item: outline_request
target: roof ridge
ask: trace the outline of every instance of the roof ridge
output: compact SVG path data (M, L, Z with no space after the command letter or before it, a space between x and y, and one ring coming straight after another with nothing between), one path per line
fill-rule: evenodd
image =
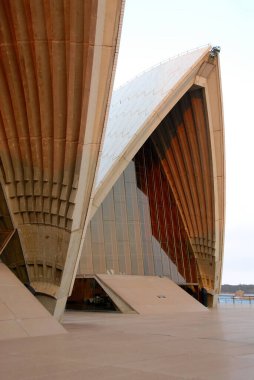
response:
M185 51L175 55L163 60L158 63L153 65L146 69L140 72L113 90L113 92L115 92L121 89L131 82L140 77L144 74L163 64L173 60L179 57L184 56L191 53L195 51L201 50L203 48L207 47L212 47L212 45L208 43L209 44L202 45L198 47Z

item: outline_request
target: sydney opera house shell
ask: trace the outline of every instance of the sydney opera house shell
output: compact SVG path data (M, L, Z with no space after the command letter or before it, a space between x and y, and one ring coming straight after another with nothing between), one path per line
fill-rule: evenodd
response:
M119 310L131 312L166 312L177 305L195 310L203 306L198 302L204 295L209 306L215 305L220 286L223 256L224 222L224 192L225 182L223 117L218 49L207 46L180 55L148 70L112 93L123 13L123 4L121 0L11 1L0 1L0 82L1 86L0 157L0 336L6 325L15 336L39 335L62 330L55 319L60 319L67 301L85 300L84 293L91 291L91 280L104 290Z

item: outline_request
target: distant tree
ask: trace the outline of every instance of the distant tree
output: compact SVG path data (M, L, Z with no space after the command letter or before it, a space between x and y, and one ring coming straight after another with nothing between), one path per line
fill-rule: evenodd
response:
M245 291L243 292L246 294L254 294L254 284L240 284L236 285L224 284L221 287L221 293L232 293L232 294L239 290Z

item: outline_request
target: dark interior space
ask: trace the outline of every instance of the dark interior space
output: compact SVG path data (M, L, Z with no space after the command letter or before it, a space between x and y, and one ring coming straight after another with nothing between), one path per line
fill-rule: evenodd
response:
M72 292L71 296L69 297L66 305L66 309L76 310L93 311L99 311L118 312L119 310L107 294L99 284L94 278L76 278Z

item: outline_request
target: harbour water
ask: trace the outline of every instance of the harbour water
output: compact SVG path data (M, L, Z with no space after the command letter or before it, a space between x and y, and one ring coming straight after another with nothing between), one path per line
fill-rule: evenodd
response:
M218 302L221 304L243 304L248 305L246 304L253 305L254 305L254 294L251 294L245 295L242 297L235 296L234 294L221 294L220 293Z

